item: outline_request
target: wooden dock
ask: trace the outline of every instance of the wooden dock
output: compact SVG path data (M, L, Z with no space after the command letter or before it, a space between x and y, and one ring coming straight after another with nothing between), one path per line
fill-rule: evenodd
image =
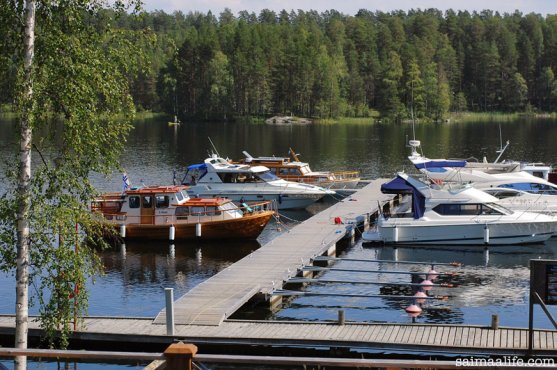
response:
M133 343L168 344L177 339L199 345L221 345L295 346L313 348L339 348L384 351L391 351L450 354L485 355L526 355L528 347L528 329L508 328L502 327L495 329L486 326L458 325L346 323L342 325L335 323L225 320L220 326L208 325L176 325L174 336L167 336L165 325L154 324L150 318L99 318L86 318L84 328L74 335L77 339L95 341ZM555 356L557 348L557 330L535 330L534 341L534 355ZM14 332L15 320L13 316L0 316L0 334L9 334ZM30 335L38 335L38 323L30 321Z
M355 193L280 235L249 255L193 288L174 303L175 323L185 325L219 325L243 305L252 299L265 299L275 303L280 301L281 297L271 297L273 290L282 288L285 281L297 274L302 267L311 264L311 260L317 256L334 253L337 242L351 232L356 223L364 223L372 213L376 212L380 204L388 201L393 196L381 194L380 187L388 179L379 179L373 181ZM164 308L155 319L155 324L163 324L167 321ZM335 224L335 217L340 217L342 224Z

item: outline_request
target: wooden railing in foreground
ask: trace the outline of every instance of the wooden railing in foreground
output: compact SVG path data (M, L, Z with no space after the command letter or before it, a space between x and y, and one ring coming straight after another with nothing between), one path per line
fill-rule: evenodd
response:
M93 351L77 350L24 349L0 347L0 358L23 356L45 359L67 359L91 362L96 359L99 363L114 361L122 361L129 362L133 361L150 362L143 370L190 370L199 368L194 363L219 363L230 364L290 366L328 366L352 368L378 368L401 369L407 368L418 369L454 369L461 368L456 361L443 361L406 359L402 360L394 359L368 359L346 358L306 357L258 356L202 354L198 354L196 345L179 342L171 344L163 353L131 352ZM544 368L557 368L555 364Z

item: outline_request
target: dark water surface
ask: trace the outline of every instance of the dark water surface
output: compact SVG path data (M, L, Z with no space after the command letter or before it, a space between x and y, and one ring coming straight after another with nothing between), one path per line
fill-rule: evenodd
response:
M212 140L221 156L239 160L244 149L254 156L287 155L290 146L315 170L359 170L366 178L391 177L398 170L409 170L407 136L412 137L412 126L402 124L349 124L282 127L259 124L225 123L190 123L177 127L167 126L167 119L136 121L121 162L134 185L170 184L175 170L180 173L186 165L202 162L211 148L208 138ZM167 242L131 243L101 253L107 272L91 284L90 315L154 317L164 305L164 287L175 287L175 297L179 297L196 285L248 254L296 223L329 206L332 202L319 202L307 210L287 212L284 225L269 224L258 241L241 243L224 241L215 243L182 242L170 247ZM492 314L499 314L501 325L525 327L528 322L529 259L538 258L557 259L557 237L542 245L492 248L487 252L483 247L412 248L366 247L359 242L347 246L342 256L360 259L389 259L448 262L459 261L465 263L458 278L451 281L460 285L456 288L433 288L432 294L450 296L448 300L429 302L417 322L488 325ZM336 320L339 308L345 310L347 320L371 322L412 322L403 309L409 304L404 301L381 298L339 298L331 296L299 297L288 302L277 312L243 312L238 317L289 320ZM423 124L416 125L416 138L421 140L425 155L430 157L494 159L500 144L498 123L490 122L473 123ZM512 142L503 158L557 163L557 122L549 120L507 122L500 125L503 139ZM374 285L329 283L308 285L307 291L323 293L379 294L399 293L407 288ZM334 272L330 270L321 277L331 280L377 281L397 283L410 281L409 276L383 273ZM363 263L342 261L334 266L353 270L408 271L428 272L429 266L414 266L383 263ZM0 274L0 314L13 314L15 298L14 277ZM15 138L12 122L0 119L0 156L7 161L12 160ZM121 174L116 172L108 178L94 176L93 181L101 191L117 191L121 189ZM541 311L536 311L536 326L550 328L550 324ZM0 173L0 191L4 186L4 167ZM435 270L455 270L439 266Z

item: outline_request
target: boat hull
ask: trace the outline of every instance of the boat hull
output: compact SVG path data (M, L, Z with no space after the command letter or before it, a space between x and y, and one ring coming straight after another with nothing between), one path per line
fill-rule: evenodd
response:
M197 237L197 223L193 222L186 223L146 224L126 224L125 239L162 240L170 240L170 227L174 225L175 229L174 240L188 240L197 239L204 240L227 239L256 239L261 233L266 225L274 214L272 210L251 214L247 214L240 218L215 221L209 221L201 222L201 235ZM120 225L110 223L119 232Z
M378 227L379 234L385 243L394 244L451 245L504 245L541 243L550 238L556 230L556 222L531 222L515 223L517 222L487 224L471 223L465 223L458 225L433 224L421 225L417 222L410 224L399 223L395 224L386 223Z

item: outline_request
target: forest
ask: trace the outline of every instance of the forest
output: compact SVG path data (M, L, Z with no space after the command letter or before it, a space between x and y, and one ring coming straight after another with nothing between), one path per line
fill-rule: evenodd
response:
M557 15L523 14L519 12L500 14L494 11L472 12L428 9L385 13L363 10L352 16L332 10L321 13L314 11L262 11L258 14L246 11L235 14L227 10L218 15L194 12L169 14L160 11L117 17L108 10L101 19L90 19L99 27L108 22L127 32L142 35L135 38L135 47L142 50L145 60L142 68L128 76L131 92L137 109L177 115L180 119L217 120L232 120L244 117L265 117L282 114L316 118L371 117L392 121L414 118L426 120L442 120L451 112L557 112ZM0 103L9 105L16 76L9 66L10 56L2 52Z

